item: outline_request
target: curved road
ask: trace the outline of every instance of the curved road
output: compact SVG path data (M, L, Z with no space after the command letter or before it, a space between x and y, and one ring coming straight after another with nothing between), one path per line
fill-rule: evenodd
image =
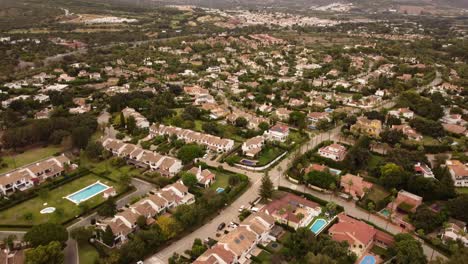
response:
M248 190L244 193L228 207L221 211L219 215L212 220L190 234L177 241L144 261L145 264L159 264L168 263L168 259L176 252L184 255L184 251L191 248L193 242L195 238L205 239L209 237L216 238L217 228L220 223L238 222L238 208L243 205L247 205L258 197L258 192L261 182L262 173L247 171L211 160L204 160L208 165L216 167L221 166L228 170L245 174L249 177L252 183ZM388 231L393 234L397 234L402 232L401 228L395 225L386 223L387 221L375 215L370 215L370 219L368 212L358 207L352 202L345 201L339 198L335 197L307 188L303 185L299 185L286 180L283 176L289 166L296 156L301 155L326 140L333 139L339 135L341 127L337 127L329 131L317 135L311 139L299 149L289 155L270 170L269 175L275 186L282 186L306 192L325 200L330 200L344 207L347 214L356 218L367 220L368 219L376 225ZM433 255L434 258L438 256L445 258L439 252L431 250L433 249L423 242L423 250L428 259Z

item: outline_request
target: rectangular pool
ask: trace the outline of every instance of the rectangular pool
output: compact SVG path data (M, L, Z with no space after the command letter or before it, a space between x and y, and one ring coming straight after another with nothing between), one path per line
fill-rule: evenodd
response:
M109 188L111 188L110 187L97 181L97 182L86 187L76 192L71 194L66 197L65 198L76 204L78 204L92 198L93 197L103 192Z
M310 228L311 231L316 235L320 233L324 228L327 224L327 221L325 219L319 218L320 219L316 219Z

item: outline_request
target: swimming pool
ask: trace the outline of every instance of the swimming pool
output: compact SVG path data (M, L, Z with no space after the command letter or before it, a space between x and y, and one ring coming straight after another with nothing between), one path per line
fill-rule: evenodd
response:
M103 192L109 188L111 188L110 187L97 181L97 182L86 187L74 193L69 195L65 198L71 201L76 204L78 204L92 198L93 197Z
M385 216L386 217L387 217L391 214L390 213L389 209L385 208L381 210L380 213L381 214Z
M249 166L253 166L256 165L257 162L255 161L250 160L246 159L242 159L240 162L245 165Z
M370 255L365 255L367 256L364 256L362 260L361 259L360 264L375 264L376 262L376 260L374 256Z
M216 190L217 193L221 193L224 192L225 189L221 187L218 187Z
M316 235L320 233L327 224L327 221L325 219L319 218L320 219L316 219L310 228L311 231Z

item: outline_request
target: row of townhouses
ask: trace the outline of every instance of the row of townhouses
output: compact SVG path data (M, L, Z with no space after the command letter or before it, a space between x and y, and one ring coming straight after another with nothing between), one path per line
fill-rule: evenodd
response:
M130 163L136 166L141 167L148 168L159 173L164 176L168 177L172 177L177 174L181 170L182 166L182 162L175 158L167 156L161 155L153 151L145 150L138 146L133 144L125 143L120 140L113 139L109 138L105 138L102 143L103 147L114 155L126 159Z
M251 215L242 222L239 226L219 240L217 244L202 254L193 264L222 263L248 263L251 254L258 243L266 243L276 239L269 234L274 225L275 221L273 217L263 212L258 212Z
M220 153L230 151L234 146L234 141L230 139L226 139L211 135L197 132L188 129L184 129L172 126L158 125L155 124L150 127L150 134L153 136L160 136L168 135L170 136L175 135L179 139L183 140L188 143L196 143L200 145L205 145L209 149Z
M136 126L139 128L148 128L150 124L148 120L140 113L136 111L136 110L132 108L126 107L126 108L122 110L122 113L127 120L131 115L135 120L136 122Z
M146 219L146 224L150 225L154 223L155 221L154 217L164 213L169 209L176 207L183 204L191 204L195 202L195 198L194 195L188 192L188 188L181 182L177 182L167 186L157 192L149 193L149 195L119 212L114 217L105 219L96 223L97 227L104 231L109 226L114 235L114 240L115 244L123 243L128 239L128 235L134 232L137 227L137 220L140 216L144 216Z
M43 160L0 175L0 195L8 195L17 191L23 191L32 187L36 184L39 184L50 178L54 178L60 175L65 171L67 164L70 165L71 161L63 154L56 157L51 157Z

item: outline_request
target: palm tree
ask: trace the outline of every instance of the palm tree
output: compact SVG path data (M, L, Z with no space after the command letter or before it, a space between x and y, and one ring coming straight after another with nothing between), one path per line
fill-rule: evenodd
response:
M393 212L393 208L395 197L393 196L392 195L390 199L391 203L391 207L387 209L389 210L389 214L387 218L388 218L387 221L388 219L385 229L386 231L388 227L388 225L392 219Z
M280 181L282 176L282 167L280 164L277 168L278 176L278 189L280 185Z
M372 214L375 208L375 204L373 202L369 202L367 206L369 212L368 217L368 222L370 219L371 212Z
M432 247L432 251L430 259L430 261L432 261L435 250L435 248L436 247L441 243L440 239L436 238L433 238L431 241L432 243L435 247L434 247Z
M419 229L418 228L417 233L420 238L421 243L423 240L424 235L425 233L423 229Z
M330 199L329 199L331 202L332 193L333 195L337 187L335 183L331 183L329 187L331 191L330 194Z

